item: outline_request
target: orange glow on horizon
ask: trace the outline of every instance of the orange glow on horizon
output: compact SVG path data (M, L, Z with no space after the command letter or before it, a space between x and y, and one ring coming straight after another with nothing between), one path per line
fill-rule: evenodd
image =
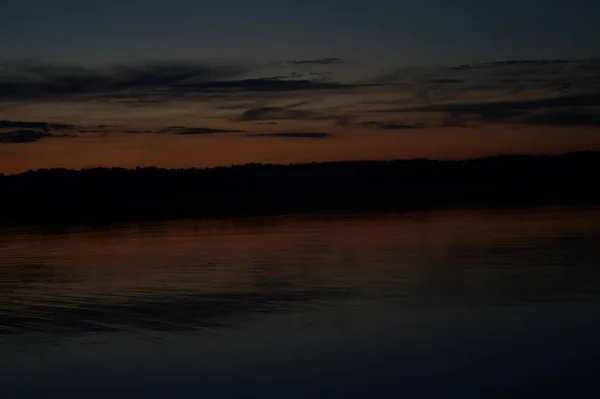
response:
M331 133L331 137L322 139L267 137L247 137L243 134L183 135L143 134L113 134L102 137L57 138L30 143L0 145L0 173L16 173L32 169L57 167L78 169L101 166L106 167L118 167L155 166L169 168L210 167L254 162L282 164L327 161L404 159L409 158L460 159L511 153L559 153L587 150L600 150L600 137L594 129L538 128L491 127L483 128L412 129L393 131L375 129L335 127L331 129L298 129L294 131L315 131Z

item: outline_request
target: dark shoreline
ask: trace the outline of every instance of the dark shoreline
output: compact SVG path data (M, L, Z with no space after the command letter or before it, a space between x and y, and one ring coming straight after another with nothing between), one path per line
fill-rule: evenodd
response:
M82 170L48 169L28 172L16 175L0 175L0 225L105 223L125 221L179 219L183 218L266 215L312 212L347 211L417 210L447 208L516 207L563 205L580 206L600 204L600 185L596 176L600 170L600 152L580 152L560 155L529 155L499 156L462 161L407 160L387 161L361 161L280 165L253 164L209 169L189 169L175 170L152 168L123 169L119 168L99 168Z

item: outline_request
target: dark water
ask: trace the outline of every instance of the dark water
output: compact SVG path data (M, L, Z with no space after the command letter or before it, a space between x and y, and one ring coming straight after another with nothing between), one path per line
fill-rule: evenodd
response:
M193 221L47 229L17 228L0 230L0 398L135 398L240 397L265 398L460 397L464 398L515 397L600 397L597 375L600 370L600 209L535 209L531 210L467 210L400 214L324 215Z

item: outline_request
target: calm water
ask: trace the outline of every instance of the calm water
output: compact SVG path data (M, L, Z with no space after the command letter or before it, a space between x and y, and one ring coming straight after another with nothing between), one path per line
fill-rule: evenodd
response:
M122 398L248 397L257 398L452 397L475 398L502 397L600 397L597 376L600 371L600 209L536 209L532 210L468 210L397 214L327 215L189 221L49 229L17 228L0 230L0 398Z

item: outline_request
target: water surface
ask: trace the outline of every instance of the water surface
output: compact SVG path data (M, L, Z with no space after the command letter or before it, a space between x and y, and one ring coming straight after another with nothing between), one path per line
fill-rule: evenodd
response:
M0 230L0 398L84 398L259 397L263 398L444 397L595 397L599 390L594 380L600 369L600 209L543 208L512 210L462 210L403 213L310 215L43 228L23 227Z

